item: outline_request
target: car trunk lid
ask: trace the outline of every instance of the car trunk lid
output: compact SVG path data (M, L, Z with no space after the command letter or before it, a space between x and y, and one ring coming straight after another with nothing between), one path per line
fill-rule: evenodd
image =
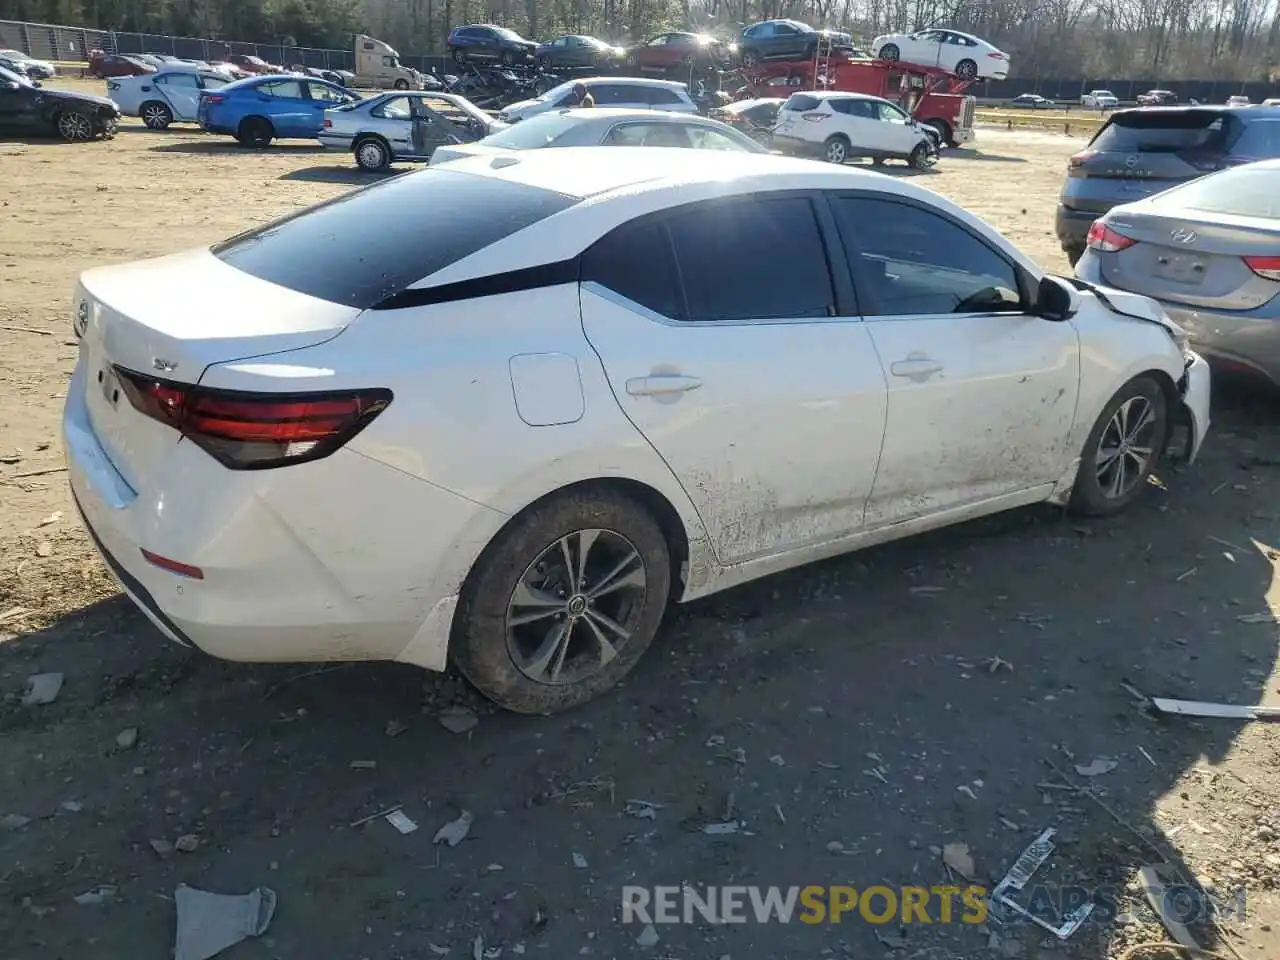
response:
M1267 255L1276 249L1276 230L1249 223L1245 218L1216 215L1211 217L1184 210L1172 214L1162 211L1158 202L1138 209L1124 208L1107 219L1107 226L1136 243L1100 257L1102 277L1107 284L1174 303L1231 310L1252 310L1266 303L1280 293L1280 284L1253 271L1244 258Z
M135 490L141 489L150 471L179 442L181 434L133 408L121 380L120 369L176 383L196 384L210 364L303 348L336 336L360 313L359 309L321 300L257 278L223 263L206 248L130 264L89 270L81 276L75 306L86 380L86 406L95 434L115 467Z

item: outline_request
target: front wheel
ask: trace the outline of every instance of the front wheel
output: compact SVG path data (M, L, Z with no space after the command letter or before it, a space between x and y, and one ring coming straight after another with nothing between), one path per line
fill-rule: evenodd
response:
M407 90L409 87L408 81L402 78L398 79L394 82L394 88L398 90Z
M354 149L354 156L357 166L361 169L368 172L379 172L389 168L391 160L391 154L387 144L378 139L371 138L359 142Z
M1148 478L1158 463L1169 433L1168 401L1164 390L1152 377L1144 375L1134 378L1121 388L1104 409L1085 443L1069 505L1074 512L1092 516L1111 516L1128 507L1141 493Z
M750 50L743 53L742 58L742 66L748 69L752 69L758 66L760 62L760 56L755 50Z
M173 122L173 115L168 106L159 102L151 101L144 104L140 110L140 114L145 126L155 130L164 130Z
M526 714L551 714L582 705L620 682L652 643L663 617L671 585L671 559L660 526L643 506L623 494L598 490L583 490L552 496L513 520L487 549L466 583L456 616L450 651L458 668L481 692L504 708Z
M978 69L976 62L970 59L963 59L957 65L955 71L956 76L964 80L973 80L977 79Z
M939 157L938 149L931 137L927 137L916 145L908 158L908 163L911 168L918 170L927 170L936 165Z
M843 135L838 134L828 138L824 145L824 158L827 162L835 164L843 164L849 159L851 148L849 140Z
M897 61L900 56L900 51L897 45L893 44L887 44L882 47L878 53L880 59L888 61Z
M61 113L57 120L57 130L62 139L69 142L81 142L93 139L94 133L93 118L82 112L72 110Z

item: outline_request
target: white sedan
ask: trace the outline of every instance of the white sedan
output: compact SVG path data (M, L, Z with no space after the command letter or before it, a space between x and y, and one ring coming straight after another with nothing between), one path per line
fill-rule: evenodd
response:
M110 78L107 83L108 96L116 102L122 114L140 117L146 126L152 129L163 130L175 121L196 122L201 91L218 89L230 82L224 75L208 70L201 70L183 65L169 66L150 74Z
M95 543L123 588L167 637L225 658L255 661L391 659L441 671L450 660L487 696L516 712L551 713L585 702L624 678L656 637L668 600L687 601L825 557L1043 500L1110 516L1141 496L1167 445L1193 459L1209 425L1209 369L1151 299L1049 276L987 224L928 189L878 174L769 155L653 148L580 147L465 159L379 182L209 247L82 273L73 295L72 326L81 344L62 419L72 493Z
M1005 79L1009 74L1010 60L1007 54L980 38L954 30L939 28L932 28L909 34L893 34L876 37L872 43L872 52L882 60L899 61L943 69L963 79Z

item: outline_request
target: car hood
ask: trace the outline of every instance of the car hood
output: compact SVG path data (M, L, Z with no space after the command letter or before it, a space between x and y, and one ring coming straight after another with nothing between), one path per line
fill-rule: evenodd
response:
M91 103L100 106L116 108L115 102L109 98L91 94L61 90L56 90L42 87L39 91L42 95L50 99L87 104Z
M510 115L517 115L533 107L541 106L546 101L542 101L535 99L528 99L511 104L504 108L501 112Z

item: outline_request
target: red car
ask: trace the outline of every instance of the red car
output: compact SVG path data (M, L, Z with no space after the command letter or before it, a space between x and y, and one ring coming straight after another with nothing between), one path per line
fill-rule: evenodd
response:
M266 74L283 72L281 67L269 63L256 56L237 54L232 54L226 59L235 67L250 74Z
M108 54L101 50L92 50L89 57L89 72L91 76L102 78L145 75L156 72L156 68L152 65L128 56Z
M626 56L629 66L640 69L666 69L720 66L729 63L732 51L728 45L709 36L682 32L662 34L628 48Z

